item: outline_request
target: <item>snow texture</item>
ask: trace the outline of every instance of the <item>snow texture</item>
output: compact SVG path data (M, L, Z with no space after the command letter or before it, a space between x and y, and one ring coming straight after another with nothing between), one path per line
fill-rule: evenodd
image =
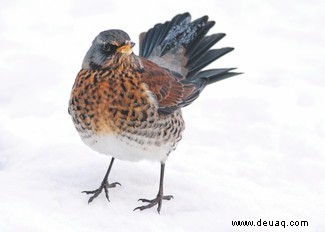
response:
M268 231L323 232L325 227L325 125L324 32L324 1L281 1L233 0L179 1L165 0L163 4L153 4L143 8L147 1L79 1L3 0L1 4L0 33L0 132L0 231L48 232L57 231L71 232L134 231ZM83 144L74 128L67 110L70 91L83 58L93 39L100 31L116 28L126 30L134 42L138 42L139 33L148 29L155 23L169 21L174 15L187 11L191 12L193 20L205 14L217 22L210 33L224 32L228 34L217 46L234 46L235 50L213 64L209 68L239 67L245 74L219 82L206 88L198 99L183 111L187 128L181 141L166 163L165 184L165 194L172 194L174 199L163 203L161 216L153 208L142 212L131 210L142 204L136 199L154 197L158 191L159 173L159 163L144 161L135 163L116 160L110 176L112 182L118 181L123 185L110 190L110 203L102 195L88 205L88 197L80 192L84 190L92 190L98 187L109 164L109 157L98 154ZM253 220L308 221L309 227L234 227L230 224L234 220Z

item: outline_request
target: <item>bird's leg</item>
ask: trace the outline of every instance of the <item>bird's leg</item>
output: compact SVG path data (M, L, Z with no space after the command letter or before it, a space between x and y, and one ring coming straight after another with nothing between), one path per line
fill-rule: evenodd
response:
M149 203L149 204L135 208L134 211L137 210L142 210L150 208L158 204L158 206L157 210L159 214L161 209L162 204L162 200L169 200L173 199L173 196L171 195L164 196L163 193L163 185L164 175L165 163L162 162L161 165L160 179L159 190L156 198L152 199L153 200L143 199L139 199L138 201Z
M91 191L84 191L81 193L92 194L94 195L90 197L88 201L88 204L92 202L102 191L104 188L105 194L105 195L108 201L110 201L109 198L108 192L108 188L113 188L117 186L115 185L122 185L118 182L110 183L109 185L108 180L108 176L110 172L115 159L113 156L112 158L107 171L99 188L95 190Z

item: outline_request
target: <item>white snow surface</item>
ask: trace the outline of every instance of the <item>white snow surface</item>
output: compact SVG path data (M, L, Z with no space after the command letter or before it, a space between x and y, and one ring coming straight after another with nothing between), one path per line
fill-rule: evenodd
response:
M46 232L143 231L296 231L325 232L325 79L324 74L325 60L324 1L311 0L265 1L252 0L234 1L208 0L204 1L166 0L162 2L148 5L149 1L108 1L100 0L88 1L62 0L52 1L30 0L2 0L0 11L0 132L0 231ZM194 19L208 14L216 23L210 33L224 32L228 34L216 47L234 46L235 50L210 66L216 68L237 67L246 74L222 81L206 88L198 100L183 110L187 128L181 141L166 163L164 194L173 194L174 200L164 201L160 216L155 208L143 211L131 211L142 203L137 198L152 198L157 194L159 178L159 163L144 161L135 163L116 160L109 179L123 184L110 191L110 203L101 195L88 206L88 197L80 191L98 188L107 169L110 158L96 153L82 143L67 112L69 94L83 58L93 39L100 31L117 28L127 31L134 42L138 42L139 33L148 29L156 23L170 20L175 14L190 11ZM308 221L308 227L273 226L237 227L231 226L234 220L250 220L256 222L260 221Z

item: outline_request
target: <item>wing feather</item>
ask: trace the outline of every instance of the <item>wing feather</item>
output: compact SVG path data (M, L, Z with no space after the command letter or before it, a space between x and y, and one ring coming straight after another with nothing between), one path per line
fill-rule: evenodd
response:
M187 105L190 100L190 96L197 90L197 83L188 81L186 79L178 77L174 75L169 71L162 68L156 64L150 61L143 58L142 61L145 70L142 76L142 81L147 84L149 89L156 97L158 104L159 112L164 113L170 113L186 104Z

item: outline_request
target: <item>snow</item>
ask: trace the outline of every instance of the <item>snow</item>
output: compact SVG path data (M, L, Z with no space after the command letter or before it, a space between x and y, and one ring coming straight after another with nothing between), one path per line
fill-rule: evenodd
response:
M324 2L315 0L261 1L222 1L208 0L203 2L165 0L164 4L141 7L147 1L77 1L3 0L1 4L0 33L0 132L0 232L19 231L29 232L48 231L245 231L324 231L325 199L325 123L324 102L325 98L324 61ZM173 194L174 200L164 202L159 216L155 209L132 212L134 208L142 204L137 198L152 198L157 194L159 178L159 163L144 161L136 163L116 160L110 176L111 181L118 181L123 185L110 190L110 203L102 195L91 204L87 204L88 197L80 191L98 188L108 166L110 158L96 153L82 143L67 112L67 107L70 91L83 58L93 39L100 31L117 28L127 31L134 42L138 42L138 34L159 22L163 22L184 11L190 11L193 19L206 15L217 22L211 32L224 32L228 34L217 46L234 46L235 50L210 67L237 67L246 74L222 81L205 89L199 99L183 111L187 127L182 141L166 163L165 184L165 194ZM232 220L252 220L256 222L261 219L267 221L309 221L309 227L232 227Z

